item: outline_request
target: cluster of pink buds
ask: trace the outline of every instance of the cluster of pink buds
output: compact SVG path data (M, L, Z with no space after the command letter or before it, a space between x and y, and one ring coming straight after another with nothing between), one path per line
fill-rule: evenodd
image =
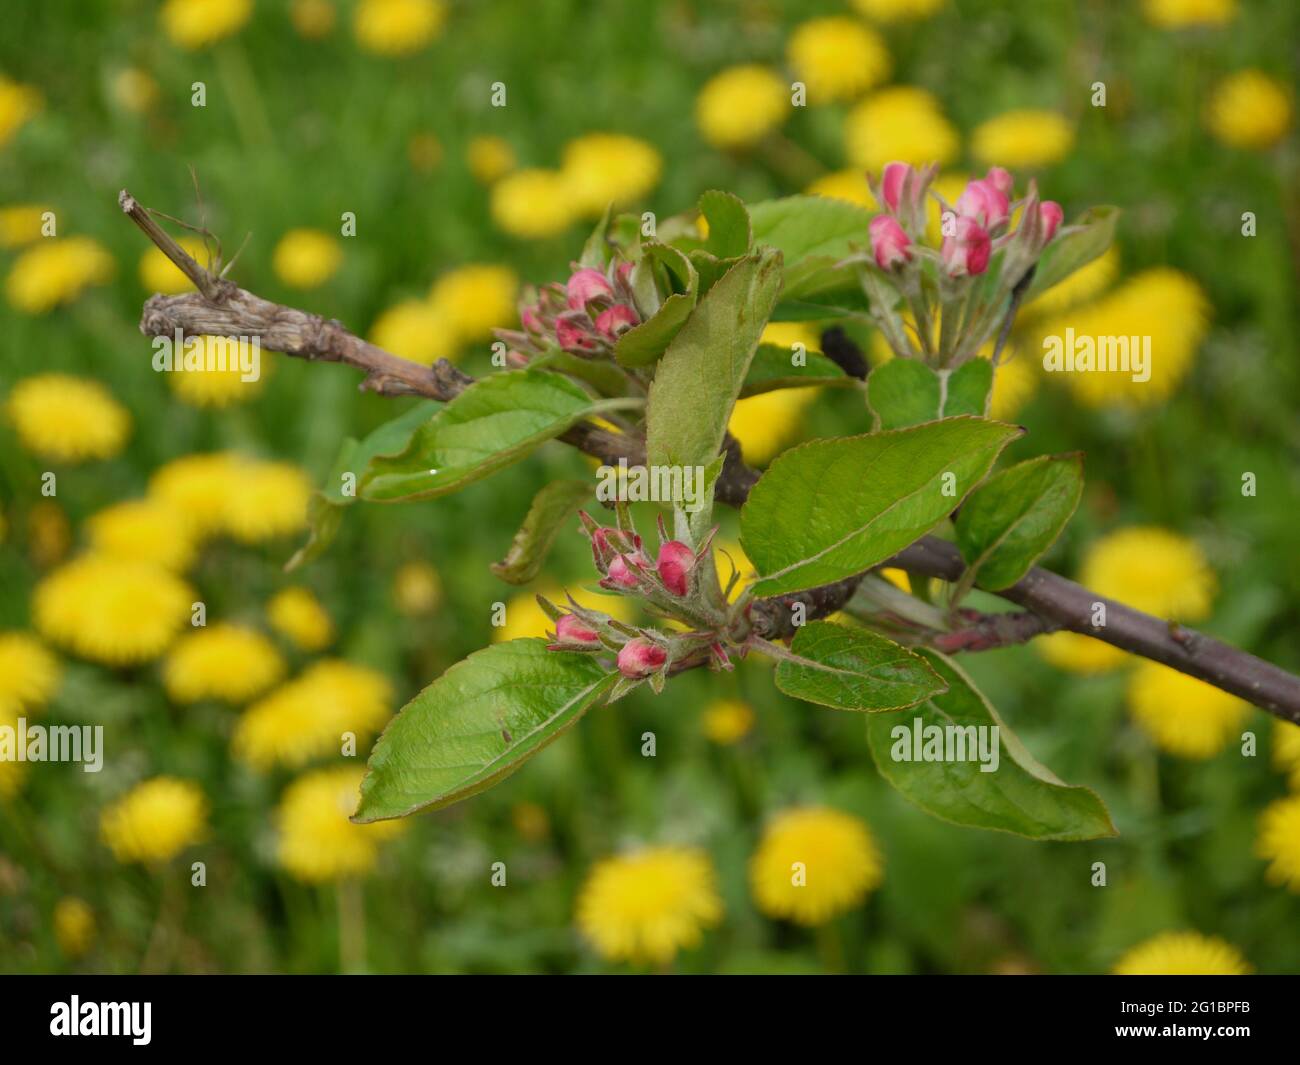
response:
M534 357L556 348L583 358L608 358L621 334L642 322L631 287L632 262L614 260L605 271L576 264L566 284L551 283L529 292L519 308L520 330L496 330L495 335L509 346L508 362L517 366L525 365Z
M694 590L694 576L701 561L710 548L712 537L707 538L698 551L683 542L669 538L660 519L660 549L653 560L646 552L643 539L631 528L601 526L585 512L581 512L583 527L591 542L594 563L601 576L600 585L609 590L640 595L670 606L671 600L687 598Z

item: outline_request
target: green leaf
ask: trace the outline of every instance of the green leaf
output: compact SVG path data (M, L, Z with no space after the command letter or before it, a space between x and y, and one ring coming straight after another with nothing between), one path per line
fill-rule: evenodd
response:
M779 658L775 673L775 685L787 695L837 709L869 712L895 710L912 706L946 689L946 685L921 657L886 638L866 630L849 628L823 621L815 621L798 628L789 652L799 660Z
M781 255L768 248L740 260L703 298L665 352L651 386L647 416L647 453L650 466L707 466L719 452L729 418L779 290Z
M990 359L974 357L946 375L946 383L939 412L939 417L952 417L966 414L980 416L986 415L993 382L994 369ZM940 379L944 380L945 371L940 371Z
M742 201L731 193L718 190L709 190L702 194L699 201L700 212L708 222L708 234L704 247L712 254L720 259L739 257L748 253L753 239L750 217Z
M819 196L792 196L749 205L754 245L766 244L781 251L784 257L783 298L791 300L837 289L857 289L852 268L836 266L858 246L867 244L871 213L862 207L845 201Z
M741 392L741 398L790 387L819 386L851 387L856 383L835 362L819 352L811 351L804 352L804 364L800 366L792 363L793 351L782 345L760 344L755 354Z
M407 447L398 456L373 458L358 485L361 498L374 501L393 501L431 498L446 495L524 458L544 442L561 434L578 421L615 401L594 401L576 383L549 371L528 369L496 373L476 381L440 410L413 434Z
M939 818L964 826L1003 831L1040 840L1085 840L1118 835L1102 800L1087 787L1067 785L1038 763L955 662L931 650L919 652L948 686L947 693L934 696L916 710L867 718L868 742L881 775L914 804ZM919 727L923 745L927 729L937 728L946 741L946 727L964 730L997 728L997 769L984 773L979 759L978 732L961 732L968 757L973 749L977 757L964 760L915 760L914 730ZM992 731L984 732L986 753L993 754Z
M752 590L763 597L797 591L849 577L885 560L938 525L984 477L1003 448L1025 431L1019 427L972 417L959 417L888 432L813 441L779 455L751 492L741 514L741 544L760 575Z
M1072 453L1053 456L1043 456L1023 462L995 474L977 488L962 507L955 522L957 543L968 566L968 577L984 588L995 591L1016 583L1055 541L1077 507L1083 488L1082 454Z
M1120 210L1113 206L1096 206L1087 211L1081 219L1071 225L1083 227L1080 231L1067 234L1050 243L1039 261L1025 299L1026 304L1065 279L1073 273L1105 252L1112 243Z
M507 583L521 585L531 581L539 571L564 524L593 495L590 482L573 480L560 480L549 483L537 493L521 526L514 536L511 546L504 559L491 565L492 572Z
M865 316L870 313L870 301L863 291L854 274L846 274L847 281L851 284L851 288L820 293L809 294L806 298L797 300L781 299L770 320L774 322L788 322L817 321Z
M615 359L621 365L632 367L646 366L659 359L699 301L699 276L690 259L676 248L656 243L647 243L643 257L633 269L631 282L640 310L649 314L644 321L623 333L615 345ZM669 285L675 290L660 303L659 291Z
M371 752L354 821L361 823L407 815L422 809L439 809L484 790L508 775L569 728L614 685L618 675L607 673L593 657L577 653L548 651L545 639L530 638L489 646L452 667L408 703L388 725Z
M612 214L612 203L605 210L600 220L586 240L580 260L580 265L604 271L610 261L612 249L608 237Z
M888 430L902 428L933 420L940 416L941 398L941 378L925 364L914 359L895 357L869 373L867 380L867 396L869 405L876 417L880 429Z

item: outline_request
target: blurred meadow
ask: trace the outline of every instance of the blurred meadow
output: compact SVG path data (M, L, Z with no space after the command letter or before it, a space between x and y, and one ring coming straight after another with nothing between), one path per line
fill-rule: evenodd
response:
M941 163L941 192L999 163L1077 214L1103 202L1122 208L1115 249L1022 313L993 413L1029 428L1011 458L1083 449L1088 487L1074 521L1043 564L1143 609L1185 621L1293 671L1300 670L1300 351L1295 297L1300 248L1294 85L1300 6L1256 0L1000 3L993 0L757 0L750 2L519 0L24 0L6 7L0 62L0 720L104 726L104 768L0 762L0 970L12 972L921 972L1300 971L1300 731L1208 687L1069 634L961 660L1039 761L1104 797L1121 835L1098 843L1044 843L950 826L909 805L873 768L861 719L785 698L760 659L721 676L697 671L598 711L496 788L443 811L368 827L345 820L372 738L403 702L473 649L546 628L532 595L592 585L589 548L572 521L536 581L514 589L491 575L538 488L559 477L591 478L594 464L559 443L463 492L425 504L353 506L325 556L288 574L283 566L305 537L305 504L349 436L359 437L413 404L358 392L355 372L264 353L262 380L155 372L138 323L145 298L186 284L118 210L117 191L218 236L232 279L259 295L333 318L401 356L489 373L491 327L515 325L522 286L564 278L606 202L667 219L717 187L752 201L809 191L872 205L863 175L891 160ZM740 402L732 426L754 465L799 441L871 428L858 390L784 391ZM1153 378L1143 386L1040 372L1041 337L1067 328L1153 336ZM788 854L809 852L827 877L792 896ZM780 325L771 338L820 344L810 326ZM887 354L870 329L845 323L874 361ZM721 540L736 554L737 514L721 511ZM791 81L806 83L807 106L790 107Z

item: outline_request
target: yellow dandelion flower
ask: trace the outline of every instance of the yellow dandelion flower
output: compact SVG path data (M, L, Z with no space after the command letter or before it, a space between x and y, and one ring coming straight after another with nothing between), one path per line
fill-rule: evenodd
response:
M85 527L90 548L101 556L159 565L171 571L182 572L193 562L196 548L192 526L182 513L165 503L154 499L145 498L117 503L94 514L87 521Z
M162 678L169 697L177 703L192 703L208 699L240 704L252 699L279 681L285 673L285 664L274 644L265 636L256 630L229 623L218 623L182 636L172 647L162 665Z
M695 121L704 139L714 147L729 150L751 147L783 123L791 105L789 85L774 70L754 64L730 67L714 76L701 89L695 103Z
M354 14L354 34L362 49L381 56L403 56L412 54L424 48L441 33L447 12L444 0L361 0Z
M729 430L740 444L746 461L760 466L777 455L799 432L805 410L815 399L820 390L814 386L778 390L742 399L737 401L729 422Z
M734 745L750 733L755 722L755 713L749 704L737 699L716 700L707 706L703 712L702 721L705 735L712 742L721 746Z
M823 924L861 904L882 879L882 860L868 826L859 818L832 808L807 807L785 810L770 822L750 862L751 888L758 908L769 916L811 926Z
M165 33L174 44L190 50L200 49L232 35L237 32L247 23L253 8L252 0L166 0L159 14Z
M1093 637L1073 632L1061 631L1037 638L1033 642L1033 646L1042 657L1054 667L1078 674L1089 675L1110 672L1122 666L1129 660L1129 655L1117 648Z
M1194 541L1171 531L1156 527L1138 526L1119 530L1097 541L1087 550L1081 569L1080 582L1103 596L1119 599L1138 609L1161 617L1184 621L1196 621L1208 616L1217 586L1217 580L1203 553Z
M382 312L370 329L370 342L391 353L423 365L431 365L439 359L454 356L456 349L456 334L450 323L425 300L412 299L400 302Z
M225 528L235 539L245 543L256 543L299 532L307 526L307 503L313 491L313 484L303 469L290 463L266 461L247 461L239 472L239 490L226 501Z
M21 789L30 764L6 758L0 760L0 801L14 797ZM17 730L19 719L22 714L22 709L19 703L11 697L0 695L0 729Z
M511 809L511 823L516 833L525 841L533 843L544 841L550 834L550 820L545 808L536 802L522 801L514 804Z
M205 834L208 804L199 786L193 782L169 776L158 776L138 785L103 811L100 818L100 835L119 862L161 863L170 860L188 846L198 841Z
M1143 0L1143 10L1148 21L1163 29L1177 29L1192 26L1222 26L1233 20L1236 14L1236 0Z
M434 284L430 293L430 302L439 318L446 323L460 343L474 343L491 339L493 328L509 328L517 323L516 297L519 287L518 277L512 269L503 265L471 264L446 272Z
M852 0L852 6L864 16L882 22L892 22L925 18L931 16L943 7L946 0Z
M322 39L333 30L336 20L336 10L332 0L293 0L290 12L291 20L296 32L305 39L312 40Z
M183 515L197 534L207 536L223 530L229 497L239 490L239 472L243 464L239 456L230 452L184 455L156 470L149 482L149 497L170 507Z
M57 658L32 634L18 631L2 631L0 635L0 704L31 710L45 705L58 687L61 672Z
M588 133L570 141L564 147L561 165L561 175L568 188L575 211L598 219L611 203L620 206L636 202L648 195L658 182L662 171L662 158L656 148L642 140L621 133Z
M1195 931L1161 933L1130 949L1117 963L1113 971L1117 975L1145 975L1168 976L1195 975L1247 975L1251 968L1237 949L1218 937L1206 937Z
M604 613L622 622L632 622L634 615L634 608L630 600L620 596L593 593L582 587L563 587L553 584L538 590L517 593L505 605L505 625L493 628L492 642L503 642L526 637L544 637L549 629L553 631L553 624L535 600L538 594L561 606L567 602L566 596L571 596L581 607Z
M1275 768L1289 774L1289 785L1294 789L1300 790L1300 725L1275 719L1273 729L1272 761Z
M846 169L826 174L815 181L805 190L807 194L842 200L873 210L878 207L862 172L852 169Z
M1292 122L1293 110L1291 98L1285 85L1258 70L1248 69L1231 75L1219 82L1210 95L1205 112L1205 121L1211 133L1222 142L1233 147L1261 150L1269 148L1283 139Z
M24 448L41 458L57 462L75 463L91 459L109 459L120 452L130 431L130 416L100 382L58 373L48 373L25 378L15 385L6 404L6 411Z
M339 240L322 230L307 228L297 228L289 231L279 240L273 252L272 265L277 277L285 284L302 291L318 288L334 276L342 262L343 255Z
M42 499L33 504L27 514L26 533L29 554L33 563L37 568L44 569L63 559L69 551L72 541L71 523L63 509L53 499Z
M1293 795L1275 801L1265 808L1260 817L1257 852L1260 857L1270 862L1267 874L1269 881L1285 886L1290 891L1300 893L1300 796Z
M490 185L512 171L516 165L516 158L513 148L503 137L482 134L471 139L467 146L466 153L467 162L472 176L481 184Z
M1135 276L1099 300L1046 320L1035 320L1031 332L1038 342L1026 342L1027 350L1045 352L1044 338L1055 337L1063 343L1070 328L1075 338L1091 337L1095 346L1102 337L1136 338L1144 346L1149 338L1148 380L1135 382L1133 373L1090 370L1054 372L1082 403L1092 407L1116 406L1130 408L1148 407L1161 403L1179 387L1207 330L1209 305L1200 286L1187 275L1168 268L1155 268ZM1106 358L1106 352L1098 349L1097 360Z
M112 98L117 105L124 110L136 114L143 114L149 112L156 106L160 93L158 83L149 73L137 68L127 68L120 71L113 77L110 90Z
M793 349L795 344L803 344L805 351L820 351L821 343L820 331L814 323L804 322L779 322L766 325L761 336L761 343Z
M1005 421L1014 418L1038 390L1038 375L1033 365L1027 357L1022 356L1007 358L1007 351L1003 352L1003 360L995 370L989 412L992 419ZM990 357L982 353L980 357Z
M1141 660L1132 674L1128 686L1128 702L1134 719L1162 750L1179 757L1198 759L1210 758L1235 736L1239 735L1250 710L1245 702L1203 681L1149 660Z
M1101 255L1025 305L1022 313L1035 316L1055 315L1060 314L1093 298L1109 287L1119 274L1120 256L1118 245L1113 245Z
M957 132L943 115L938 99L924 89L906 86L895 86L875 92L856 106L846 118L844 132L847 156L853 166L878 174L888 162L897 160L917 165L933 163L945 165L957 155L959 144Z
M31 86L19 83L0 74L0 147L6 145L18 131L43 108L43 98L40 91Z
M294 586L279 591L267 604L267 616L272 627L302 651L319 652L332 643L335 637L335 629L331 617L313 593L304 587Z
M519 170L502 178L492 187L490 197L490 213L495 225L508 235L525 239L542 239L564 233L577 218L577 209L571 197L568 185L561 172L534 168Z
M186 275L158 248L152 247L143 253L139 265L139 274L143 287L148 291L171 295L192 291L194 287ZM204 242L196 237L186 236L177 240L181 247L200 264L208 264L208 254Z
M981 123L972 133L972 155L984 165L997 165L1015 169L1042 167L1057 163L1068 154L1074 143L1074 127L1063 115L1047 110L1024 109L1005 113Z
M411 561L400 566L394 574L392 592L395 605L400 614L413 617L431 614L442 600L442 584L436 569L424 561Z
M681 950L693 948L701 941L703 929L721 922L723 907L716 888L716 875L707 854L695 847L659 846L601 860L591 871L576 902L576 922L583 935L602 956L610 960L665 965Z
M282 685L244 711L237 724L231 741L234 755L260 771L279 765L295 767L342 750L345 732L354 734L358 745L379 731L389 715L392 692L387 678L373 670L341 660L327 659L315 662L294 679Z
M46 214L52 213L52 209L43 205L19 204L0 208L0 248L10 249L20 247L40 239L43 235Z
M275 816L278 833L277 861L290 875L306 883L318 884L368 874L378 860L379 844L400 834L406 825L394 820L356 825L349 820L358 805L364 768L359 766L338 766L306 772L285 789Z
M855 98L863 92L887 80L891 71L891 59L883 39L876 31L849 17L831 16L808 20L795 27L787 46L787 59L796 79L807 85L808 102L814 104Z
M171 391L183 402L198 408L223 409L231 405L250 401L262 392L269 365L265 353L258 351L255 363L250 343L223 336L204 335L187 339L174 371L167 374Z
M33 592L34 625L43 637L79 656L110 666L129 666L152 660L163 652L185 625L196 596L191 586L161 566L90 553L68 562L44 578Z
M94 942L96 930L93 910L84 900L73 896L64 896L56 902L52 915L52 923L56 941L61 952L68 958L80 957L88 951Z
M114 262L109 252L95 240L86 236L43 240L25 251L12 266L6 280L6 297L13 307L27 314L43 314L62 304L72 302L88 287L105 283L114 275Z

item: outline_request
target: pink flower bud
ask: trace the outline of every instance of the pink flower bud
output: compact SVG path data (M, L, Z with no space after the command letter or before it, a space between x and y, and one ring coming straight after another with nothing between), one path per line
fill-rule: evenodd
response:
M973 219L983 227L993 229L1005 222L1009 216L1009 202L1007 196L991 182L987 180L974 180L969 182L956 205L958 213Z
M556 320L556 340L560 347L567 351L575 353L584 353L594 351L597 345L595 337L588 325L586 315L581 312L567 312Z
M640 679L653 673L667 661L667 653L665 649L647 639L639 637L631 640L622 647L617 658L618 669L623 676L632 679Z
M544 326L542 321L535 308L527 306L523 306L520 311L521 322L525 329L539 333L544 331Z
M555 623L557 642L566 644L588 646L599 643L599 634L572 614L567 614L560 617Z
M987 231L973 219L964 215L956 217L955 234L944 238L941 250L941 259L945 270L952 277L979 275L987 269L991 251L991 241Z
M1040 204L1039 213L1043 231L1043 242L1045 243L1051 240L1063 220L1064 215L1063 210L1059 204L1053 201L1045 201Z
M689 576L696 562L695 553L685 544L676 540L665 542L660 550L657 562L657 572L665 587L675 596L686 596L689 588Z
M618 278L624 285L631 285L631 274L635 265L630 261L620 262L616 269L616 273Z
M882 269L889 270L898 264L908 261L911 257L909 252L910 240L900 224L889 215L878 215L872 219L869 229L872 248L877 265Z
M625 331L638 323L638 317L632 308L622 304L616 304L603 311L596 317L595 324L596 330L612 342Z
M886 206L892 211L898 211L904 185L909 174L913 173L913 168L908 164L900 162L890 162L884 168L881 175L880 190Z
M587 302L593 299L612 296L612 290L604 274L593 268L584 268L578 270L570 277L566 287L568 307L572 310L584 310Z
M986 175L985 180L1005 196L1009 198L1012 194L1014 183L1012 175L1005 169L1001 167L991 167Z
M617 585L630 588L636 588L639 583L638 578L626 561L628 556L618 555L609 564L607 575L608 579Z

